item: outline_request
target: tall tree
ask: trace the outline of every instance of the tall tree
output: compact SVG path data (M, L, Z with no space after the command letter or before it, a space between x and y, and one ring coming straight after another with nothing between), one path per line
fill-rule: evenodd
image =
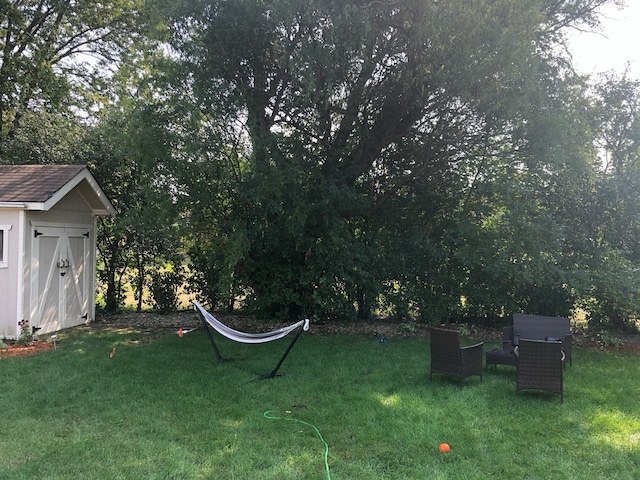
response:
M173 110L161 86L157 85L157 62L163 62L165 57L156 50L149 48L127 56L127 61L115 73L104 95L110 101L105 101L95 124L85 129L82 153L78 160L89 165L116 209L116 218L102 219L98 234L98 247L102 261L100 273L101 279L106 287L105 300L107 312L119 309L123 299L121 286L129 280L133 288L138 310L142 309L144 296L151 286L158 297L162 295L153 284L154 279L174 290L166 281L170 277L179 281L182 264L182 252L177 201L178 192L176 168L173 164L173 154L180 146L179 131L172 120ZM165 266L170 266L171 275L165 275Z
M114 0L107 2L96 2L89 0L1 0L0 8L0 139L11 136L19 124L22 116L29 111L56 108L68 104L70 91L74 85L85 85L100 81L124 51L133 45L143 31L142 0Z
M320 0L283 2L241 0L190 2L186 11L174 21L173 45L192 65L192 77L203 108L224 103L243 127L251 145L250 174L242 179L240 196L245 202L248 252L238 263L245 283L260 309L282 314L314 313L319 305L348 312L356 304L358 314L367 315L387 284L390 297L398 283L414 283L414 291L442 291L465 279L450 263L457 242L443 242L439 235L456 222L448 210L452 206L445 192L453 187L460 201L454 208L468 215L464 198L472 192L475 177L486 177L493 163L505 161L547 162L534 155L537 142L534 127L543 125L545 105L552 103L551 93L566 64L555 51L565 26L597 23L597 10L606 0L516 2L509 0L428 2L421 0L386 2ZM424 262L413 270L430 274L407 275L407 267L420 257ZM515 153L525 144L531 153L526 160ZM442 285L433 272L448 272Z
M585 198L583 204L589 208L589 223L585 225L589 240L589 247L586 251L585 269L589 271L592 280L585 296L585 303L589 318L594 327L614 326L618 328L632 328L640 314L638 307L640 300L640 246L637 240L640 234L640 81L629 78L627 74L620 75L604 74L592 83L591 98L593 102L592 118L595 143L598 153L596 165L598 173L590 191L590 198Z

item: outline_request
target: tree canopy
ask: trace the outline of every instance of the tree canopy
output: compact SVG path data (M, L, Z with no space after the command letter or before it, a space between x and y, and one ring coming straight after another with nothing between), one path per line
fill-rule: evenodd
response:
M562 110L572 99L573 78L566 57L557 53L564 27L597 24L596 9L605 2L454 2L337 2L326 0L281 3L250 0L231 2L203 2L190 5L173 23L173 43L193 75L194 89L203 107L235 112L235 121L249 145L248 174L239 185L248 213L244 227L250 249L237 266L259 307L280 313L350 311L367 317L381 303L389 303L394 311L406 312L410 305L428 319L460 313L460 298L479 298L475 309L496 315L515 308L542 308L519 293L536 285L561 291L559 273L543 279L544 264L554 263L553 255L532 254L514 236L524 235L522 215L530 217L530 234L543 227L534 246L543 252L557 248L561 225L554 226L535 190L557 181L544 170L579 168L588 160L579 153L556 155L570 131L578 127ZM503 255L495 251L497 239L482 241L484 235L498 235L485 227L517 215ZM487 300L488 292L479 290L478 280L488 288L503 284L506 290ZM569 299L562 299L547 310L566 310ZM508 204L515 198L523 199L511 211ZM524 264L539 272L523 273ZM565 131L549 126L561 124Z
M23 145L22 156L34 151L9 136L19 112L35 111L34 124L45 120L44 110L18 102L23 92L38 92L42 104L53 105L55 91L67 100L69 89L45 88L34 79L52 71L59 85L74 78L54 66L91 45L127 60L98 85L98 80L84 84L84 98L105 97L89 130L70 129L57 145L78 161L89 161L131 213L116 226L105 226L105 237L137 253L138 280L144 281L144 265L170 260L177 267L182 251L189 266L189 286L214 305L232 307L239 297L247 309L282 317L309 315L325 318L366 318L375 313L442 321L465 317L493 321L517 311L564 315L582 307L595 323L632 324L637 317L637 154L637 83L627 78L584 79L574 73L563 42L569 28L598 28L599 10L609 0L398 0L394 1L262 0L150 2L144 12L133 0L116 2L95 18L82 9L68 19L66 56L44 29L21 55L30 59L49 51L49 69L27 68L15 87L1 81L4 145ZM12 12L0 26L9 34L20 16L22 28L46 14L80 8L83 2L44 2L26 9L21 2L7 2ZM162 221L172 240L155 237L145 218ZM18 51L11 46L0 71L18 70Z
M34 110L43 111L69 102L69 95L74 85L95 82L135 41L141 34L142 23L139 15L142 2L135 0L112 0L108 2L96 2L84 0L3 0L0 5L0 126L3 137L10 136L18 126L23 113Z

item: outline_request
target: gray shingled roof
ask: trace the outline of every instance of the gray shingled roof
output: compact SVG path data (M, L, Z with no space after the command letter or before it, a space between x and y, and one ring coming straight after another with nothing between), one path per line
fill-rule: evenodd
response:
M0 202L45 202L54 195L87 166L81 165L0 165Z

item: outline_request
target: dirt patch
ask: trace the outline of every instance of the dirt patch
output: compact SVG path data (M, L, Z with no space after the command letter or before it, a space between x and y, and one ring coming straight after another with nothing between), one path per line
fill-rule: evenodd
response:
M4 349L0 350L0 359L12 357L21 356L32 355L40 352L53 350L56 346L52 343L46 341L38 340L31 343L33 344L26 346L22 345L10 344L8 345L8 349Z
M148 334L151 339L169 333L176 333L181 328L185 329L202 328L202 324L198 316L191 309L185 311L163 315L152 313L143 313L125 312L115 315L102 315L86 328L100 328L111 329L132 328ZM428 325L423 323L402 321L391 319L372 319L367 321L347 322L312 322L308 333L314 335L332 335L336 334L395 337L409 337L413 336L428 337ZM573 342L576 347L640 353L640 334L630 335L626 334L608 335L615 340L615 344L603 346L599 337L591 335L585 328L575 330ZM285 323L273 321L265 321L249 315L215 313L218 319L232 328L249 333L270 331L282 327ZM487 342L499 342L501 338L501 328L469 327L465 325L451 325L449 327L469 331L469 337Z
M617 346L613 345L604 346L600 346L596 347L600 350L609 351L619 351L633 353L640 355L640 342L636 339L631 343L624 343Z
M167 335L178 333L179 329L188 330L202 328L202 323L193 309L169 314L124 312L108 315L98 315L95 321L87 325L74 328L82 330L102 329L107 330L118 330L129 329L142 334L139 343L146 343ZM393 338L394 337L428 336L428 325L415 322L403 322L387 319L373 319L368 321L348 322L312 322L309 334L316 335L331 335L338 334ZM590 336L586 330L582 330L574 332L574 346L610 351L630 352L640 354L640 335L615 335L616 344L603 346L595 336ZM282 327L284 323L273 321L264 321L251 316L238 314L215 314L219 320L234 329L250 333L270 331ZM43 340L37 340L32 346L21 349L15 346L0 352L0 358L32 354L53 349L53 343ZM478 327L468 328L451 324L452 328L458 327L469 332L469 337L487 342L499 342L501 338L501 329Z
M202 322L193 310L169 314L141 313L124 312L120 314L98 316L98 318L88 326L78 328L88 328L117 329L130 328L153 335L158 332L177 332L180 328L185 329L203 328ZM378 320L351 322L311 322L309 334L330 335L336 334L384 336L388 337L409 336L428 336L428 325L417 323L405 323L392 320ZM280 322L273 320L262 320L249 315L237 314L225 314L215 313L216 318L226 325L234 329L249 333L267 332L286 326L287 322ZM489 334L494 335L494 331Z

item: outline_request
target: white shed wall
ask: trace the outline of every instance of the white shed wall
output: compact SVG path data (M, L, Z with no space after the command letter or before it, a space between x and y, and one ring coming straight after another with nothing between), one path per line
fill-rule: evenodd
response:
M5 226L8 249L0 263L0 338L15 339L19 336L18 321L25 319L42 334L92 321L95 317L96 253L96 216L116 214L114 209L99 186L87 170L83 170L45 200L33 201L26 199L24 204L12 199L0 203L0 224Z
M0 268L0 338L16 338L17 330L17 324L19 320L18 310L20 303L20 286L22 281L20 269L23 263L21 257L22 247L20 243L22 237L20 234L23 216L23 211L16 209L10 208L8 209L0 209L0 225L5 225L11 228L4 233L7 235L7 249L6 267Z
M27 233L25 237L25 249L29 265L25 270L23 289L24 293L23 316L42 329L39 333L47 333L58 329L90 322L95 318L95 279L96 247L95 220L91 208L80 193L76 190L72 190L48 211L27 211ZM41 276L45 265L43 259L32 258L34 249L34 232L39 228L43 227L66 228L78 228L87 230L91 247L88 261L85 266L87 275L90 282L88 305L86 320L66 317L54 323L49 323L45 329L38 317L38 299L42 298L43 291L34 296L34 285L39 284L38 279L34 277L34 273L39 271Z
M89 226L93 225L93 216L92 211L82 195L79 194L76 190L72 190L53 207L48 211L32 211L28 212L28 218L31 224L38 223L52 225L78 225Z

